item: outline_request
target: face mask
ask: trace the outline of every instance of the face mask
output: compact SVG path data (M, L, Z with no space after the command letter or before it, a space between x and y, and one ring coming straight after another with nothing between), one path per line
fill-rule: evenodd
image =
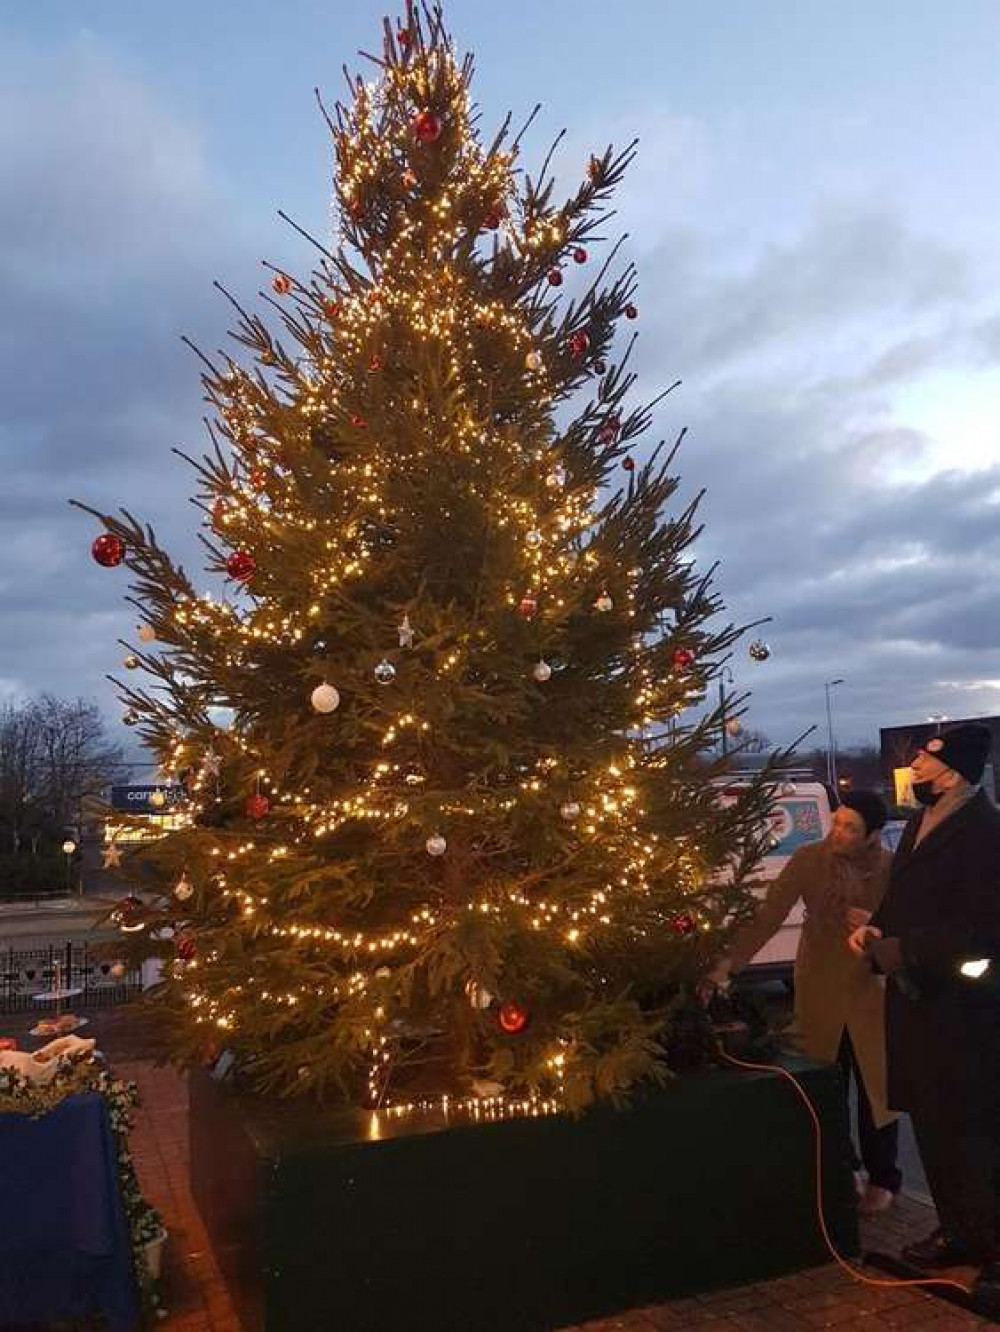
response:
M941 794L933 790L933 781L922 781L924 782L913 783L912 788L913 794L916 800L922 805L929 807L933 806L941 799Z

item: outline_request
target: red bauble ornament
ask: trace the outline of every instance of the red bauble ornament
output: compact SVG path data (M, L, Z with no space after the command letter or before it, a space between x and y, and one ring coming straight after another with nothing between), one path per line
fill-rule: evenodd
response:
M270 803L269 798L265 795L260 793L256 793L247 798L245 809L247 816L253 819L258 820L264 818L270 810Z
M573 358L578 360L585 356L590 347L590 336L586 331L580 330L571 335L568 342L569 351Z
M631 304L626 305L624 311L625 317L630 320L635 320L638 316L638 309L635 305L630 303Z
M286 295L292 290L292 280L285 273L278 273L273 279L271 284L274 291L280 295Z
M324 310L328 317L335 319L340 316L341 309L341 305L339 301L333 300L323 300L323 306Z
M135 932L144 928L144 923L141 919L143 908L143 902L135 894L130 894L120 901L112 912L111 917L112 922L125 932Z
M691 914L685 912L677 915L672 918L670 922L670 928L677 934L685 935L693 933L697 927L696 922Z
M397 43L402 51L408 51L412 45L413 37L411 29L399 26L396 35Z
M502 223L506 215L505 209L500 205L493 205L488 210L484 216L483 222L486 228L492 230L497 230Z
M384 363L383 358L378 353L371 355L368 368L370 372L377 372L383 369Z
M672 660L674 669L679 672L687 671L694 663L696 659L695 654L691 649L682 647L675 650Z
M563 275L560 269L554 268L549 271L547 277L548 283L554 287L558 287L562 285L563 281Z
M412 121L412 130L417 142L423 145L427 145L437 142L442 135L444 126L442 118L433 111L426 110L417 114Z
M518 606L518 612L521 617L527 620L533 619L536 615L538 611L538 601L531 592L527 592L522 598Z
M635 461L630 456L626 456L622 461L622 468L631 473L635 468Z
M365 429L367 426L367 422L365 418L359 414L352 414L349 419L351 426L357 429Z
M178 957L183 961L188 962L193 960L197 953L197 942L194 936L190 934L182 934L177 937L175 943L175 950Z
M602 444L609 444L614 443L617 438L620 428L620 420L616 417L612 417L605 421L598 432L598 442Z
M98 536L92 543L91 551L93 559L100 565L107 568L115 567L121 564L125 558L126 548L124 541L117 535L107 532Z
M248 475L248 480L250 485L254 490L259 491L263 490L266 486L268 479L268 472L266 468L258 466L251 469Z
M498 1021L502 1030L509 1034L519 1034L528 1026L529 1013L515 1001L509 1000L502 1004L498 1013Z
M226 561L226 569L229 576L236 581L246 582L253 578L257 570L257 564L255 558L249 551L239 550L232 553Z
M586 263L588 258L588 252L583 246L573 248L572 255L573 260L578 264Z
M401 179L401 183L406 190L411 190L415 189L418 183L418 178L415 172L408 167L402 174Z

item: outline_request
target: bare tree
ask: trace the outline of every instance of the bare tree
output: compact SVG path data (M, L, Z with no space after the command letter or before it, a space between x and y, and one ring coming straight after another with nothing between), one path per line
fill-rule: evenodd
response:
M45 694L20 705L6 704L0 711L0 824L10 836L9 849L16 850L25 837L56 836L67 826L78 823L83 798L100 792L124 765L123 751L108 740L103 719L95 703L80 699L69 701Z

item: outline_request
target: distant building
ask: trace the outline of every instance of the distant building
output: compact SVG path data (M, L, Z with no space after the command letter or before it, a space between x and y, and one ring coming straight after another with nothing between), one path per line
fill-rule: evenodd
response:
M949 719L945 722L926 721L880 729L881 764L888 791L894 795L897 804L915 804L909 785L909 767L915 751L943 729L959 724L974 723L986 726L992 734L992 757L988 763L984 777L984 785L993 800L997 799L995 773L1000 764L1000 716Z

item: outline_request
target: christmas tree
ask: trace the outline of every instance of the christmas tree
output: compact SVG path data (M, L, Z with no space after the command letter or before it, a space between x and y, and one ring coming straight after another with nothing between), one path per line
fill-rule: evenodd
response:
M509 120L486 148L470 98L471 59L458 59L438 13L413 9L386 30L374 84L349 77L351 99L326 118L334 144L341 233L305 278L274 269L266 299L280 332L233 300L236 350L222 361L202 354L211 446L196 467L208 570L228 580L222 598L202 594L140 521L87 508L104 526L92 552L101 565L126 564L141 624L124 664L139 673L116 682L130 722L185 791L180 828L131 858L160 899L118 908L133 949L165 959L155 999L180 1060L225 1044L258 1089L392 1105L424 1091L550 1096L573 1108L665 1072L669 1011L705 974L752 900L746 880L761 852L767 781L720 802L716 738L745 700L700 709L743 630L722 622L712 579L692 563L699 501L676 507L675 447L633 457L658 400L629 407L636 277L631 265L612 278L618 245L596 260L609 200L636 147L591 156L573 196L557 205L549 165L524 177Z

